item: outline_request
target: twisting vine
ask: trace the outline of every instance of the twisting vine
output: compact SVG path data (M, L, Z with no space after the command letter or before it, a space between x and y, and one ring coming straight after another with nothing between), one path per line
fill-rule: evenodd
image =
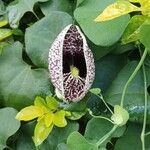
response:
M123 90L121 98L121 101L120 106L124 107L123 106L125 97L126 91L129 85L136 75L142 66L145 59L147 55L148 51L149 50L145 49L140 61L135 69L129 78L124 87Z
M145 132L146 126L147 110L147 85L146 72L144 64L143 64L148 52L148 51L146 48L138 64L133 72L127 81L123 89L120 105L119 107L123 110L120 111L120 114L116 114L121 116L118 117L122 117L122 112L125 116L126 113L126 117L121 119L125 119L123 123L117 124L118 123L118 119L115 114L115 109L113 113L112 111L103 98L103 96L99 93L100 94L96 94L93 92L91 92L98 96L103 102L112 115L111 119L101 116L94 116L90 110L89 111L90 115L94 117L95 118L101 118L107 120L113 124L114 124L113 128L105 135L96 143L97 147L98 147L111 136L118 127L124 125L128 119L127 114L123 108L124 101L125 99L125 95L128 87L131 82L137 74L138 72L141 68L141 66L143 70L144 82L145 103L144 116L143 127L141 135L142 146L142 150L145 150L145 136L146 136Z
M147 100L148 100L147 93L147 83L146 70L144 64L142 66L144 81L144 97L145 101L144 99L145 106L144 109L144 113L143 126L141 134L142 148L142 150L145 150L145 136L146 126L147 112L147 103L148 105Z

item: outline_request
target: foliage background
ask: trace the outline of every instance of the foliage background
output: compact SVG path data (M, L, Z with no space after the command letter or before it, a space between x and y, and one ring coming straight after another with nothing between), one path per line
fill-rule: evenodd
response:
M43 97L54 94L53 88L48 77L48 72L47 68L48 64L47 60L49 48L61 30L70 23L74 23L80 26L87 39L89 46L93 52L96 66L96 76L93 86L101 89L106 101L112 106L120 103L121 96L124 85L135 68L140 58L140 54L137 47L134 43L122 45L120 39L126 28L131 16L126 15L107 22L97 23L93 21L107 6L116 1L112 0L76 0L44 0L0 0L0 86L0 118L1 122L0 129L0 149L6 148L7 149L24 150L26 149L31 150L35 149L34 145L32 141L33 129L35 122L21 124L14 119L17 111L24 107L32 104L34 99L37 95ZM69 145L72 150L81 149L94 150L93 144L109 131L112 126L107 121L100 119L92 119L88 114L77 121L68 122L68 126L62 129L55 128L46 141L42 145L39 149L44 150L50 149L53 150L67 150ZM104 143L103 148L119 150L123 150L127 149L132 150L141 150L140 134L142 129L142 124L144 109L144 83L142 70L140 70L130 85L126 93L124 106L130 112L130 120L126 126L115 132L109 140ZM90 96L89 100L84 100L76 104L72 104L68 109L78 112L82 112L87 107L91 109L95 115L108 115L108 112L103 103L96 96ZM144 64L146 68L147 78L147 90L150 94L150 59L148 55ZM147 131L150 131L150 101L148 96L148 102ZM150 149L150 134L147 137L146 150ZM143 37L147 40L148 33ZM149 26L145 32L150 32ZM3 26L4 21L9 22Z

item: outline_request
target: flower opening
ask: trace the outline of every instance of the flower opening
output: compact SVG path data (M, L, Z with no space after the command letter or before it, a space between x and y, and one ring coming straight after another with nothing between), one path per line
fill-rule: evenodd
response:
M95 74L95 70L94 61L93 55L87 44L86 40L84 36L78 27L79 26L72 25L68 25L58 36L52 45L52 46L49 53L49 67L50 77L52 82L55 87L67 101L73 101L75 102L81 100L85 95L91 86L93 82Z

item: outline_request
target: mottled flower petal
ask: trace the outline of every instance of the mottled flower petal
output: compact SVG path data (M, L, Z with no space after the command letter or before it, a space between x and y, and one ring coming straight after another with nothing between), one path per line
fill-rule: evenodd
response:
M95 68L93 55L91 51L88 47L86 40L84 36L78 27L79 26L72 25L68 25L58 36L52 45L52 46L49 53L49 67L50 77L53 84L63 97L68 101L73 101L75 102L81 100L85 95L91 86L93 82L95 74Z

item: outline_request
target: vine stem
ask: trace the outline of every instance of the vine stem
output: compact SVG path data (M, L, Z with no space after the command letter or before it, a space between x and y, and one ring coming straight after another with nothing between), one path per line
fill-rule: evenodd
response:
M112 129L105 135L96 143L97 147L98 147L110 137L116 130L118 126L116 125L114 125Z
M121 100L120 106L123 107L125 96L126 91L130 83L134 78L141 67L142 66L145 59L147 55L148 51L149 50L145 49L140 61L136 67L134 71L129 78L125 85L123 89Z
M145 136L146 136L150 135L150 131L146 133Z
M102 95L98 96L100 95L97 95L103 102L112 115L113 115L113 112L107 104L104 99Z
M89 109L88 108L89 113L92 117L97 118L104 119L112 123L113 125L114 123L114 122L108 118L103 116L97 116L93 115L92 111Z
M34 11L32 11L32 12L38 21L40 20L40 19Z
M39 148L40 147L36 146L36 150L39 150Z
M142 149L143 150L145 150L145 134L146 126L147 112L147 106L148 102L146 101L148 101L147 92L147 83L146 72L144 64L143 64L142 68L143 70L144 84L144 94L145 100L144 115L143 126L141 134Z

